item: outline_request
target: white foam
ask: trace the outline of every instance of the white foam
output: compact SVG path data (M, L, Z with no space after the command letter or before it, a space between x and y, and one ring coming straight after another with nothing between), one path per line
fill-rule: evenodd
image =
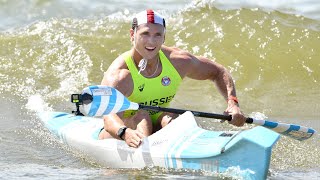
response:
M53 110L48 106L48 102L47 104L43 99L41 95L37 94L38 95L33 95L28 98L28 101L26 105L26 108L32 111L38 112L42 112L48 110Z

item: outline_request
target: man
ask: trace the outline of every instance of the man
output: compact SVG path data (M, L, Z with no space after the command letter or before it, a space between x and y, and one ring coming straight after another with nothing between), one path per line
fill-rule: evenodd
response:
M168 106L176 92L182 79L186 77L198 80L211 80L216 86L226 100L228 106L224 114L232 115L232 119L230 123L236 126L242 126L245 122L245 118L240 110L233 81L231 76L223 66L204 57L198 57L177 48L164 46L166 26L165 25L165 19L158 13L152 10L146 10L137 14L132 23L132 29L130 29L130 38L133 45L132 49L124 53L114 60L105 74L101 84L114 87L126 96L130 101L140 103L147 105ZM110 114L104 117L104 130L100 131L99 138L102 139L112 137L124 140L130 147L138 147L141 143L143 138L164 127L177 117L176 114L161 112L139 110L137 111L128 111L116 114Z

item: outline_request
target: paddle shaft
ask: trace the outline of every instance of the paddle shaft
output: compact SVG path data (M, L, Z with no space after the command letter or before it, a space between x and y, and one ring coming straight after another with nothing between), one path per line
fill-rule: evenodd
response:
M301 141L310 138L312 135L316 133L316 131L310 128L307 128L302 126L289 124L282 123L272 122L271 121L259 120L248 117L247 119L246 117L246 123L260 125L272 130L283 135L288 136L290 137ZM232 117L231 115L226 115L210 113L197 111L179 109L171 108L167 108L156 106L151 106L143 105L139 104L139 109L151 110L158 111L169 112L178 114L182 114L187 111L188 111L192 112L194 116L200 117L211 118L226 120L231 121Z
M231 115L226 115L210 113L197 111L187 110L171 108L168 108L156 106L150 106L139 104L139 109L152 110L158 111L169 112L178 114L182 114L188 111L192 112L194 116L200 117L211 118L226 120L231 121L232 117ZM250 125L253 121L253 119L251 118L247 118L246 121L246 123L250 123Z

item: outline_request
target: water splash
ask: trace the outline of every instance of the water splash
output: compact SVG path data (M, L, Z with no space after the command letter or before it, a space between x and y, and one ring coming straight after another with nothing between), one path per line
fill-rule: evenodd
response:
M52 111L52 109L53 108L49 107L49 104L45 102L42 96L38 94L37 95L33 95L28 98L28 101L26 105L25 105L27 110L33 111L37 113L40 113L46 111Z

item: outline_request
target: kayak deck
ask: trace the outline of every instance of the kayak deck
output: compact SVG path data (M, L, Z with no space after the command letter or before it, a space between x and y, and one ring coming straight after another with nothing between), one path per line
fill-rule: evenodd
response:
M224 172L231 168L237 167L242 171L247 172L243 175L252 179L266 179L270 161L272 147L279 138L279 134L262 127L256 127L252 129L243 131L211 131L200 128L197 124L192 113L188 112L181 115L166 127L148 137L144 138L140 148L131 148L125 142L113 138L101 140L97 139L98 134L103 125L103 119L80 116L76 116L67 113L51 112L41 113L40 117L46 127L64 143L84 153L87 157L104 166L114 168L142 168L148 166L156 166L168 168L181 168L199 170L203 170L213 172Z

